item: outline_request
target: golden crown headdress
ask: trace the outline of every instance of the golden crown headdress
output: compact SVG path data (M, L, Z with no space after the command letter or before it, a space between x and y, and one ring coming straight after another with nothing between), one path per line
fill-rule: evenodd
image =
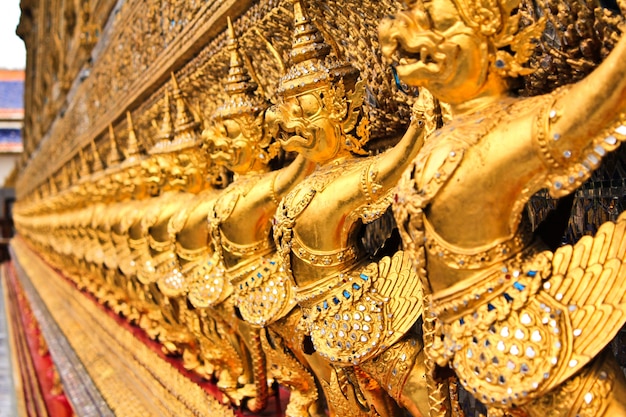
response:
M135 132L134 125L130 111L126 111L126 115L128 130L128 136L125 149L123 149L123 153L125 158L121 165L123 169L129 167L139 164L143 160L143 156L140 151L139 146L139 141Z
M92 164L92 168L93 172L99 172L103 170L104 168L102 161L102 159L98 151L97 147L95 143L95 140L92 139L90 143L93 161Z
M200 124L190 110L186 101L182 90L179 85L173 72L171 75L173 87L174 87L172 96L176 107L176 115L174 121L174 137L172 141L172 146L177 150L189 147L199 146L201 142L199 132Z
M112 124L109 124L108 133L109 131L109 137L110 147L109 152L107 155L106 161L107 167L112 167L118 165L121 161L123 157L121 153L118 148L114 130Z
M228 76L225 81L225 85L224 89L229 98L220 106L216 110L213 116L214 120L219 120L228 119L246 114L254 117L267 108L269 104L266 100L256 93L258 86L252 79L246 67L241 55L239 48L239 43L234 30L230 17L228 19L228 33L229 39L226 48L229 52L230 56L230 63Z
M339 80L343 80L344 85L349 88L355 85L359 75L359 71L348 63L330 54L332 48L325 40L324 36L309 17L303 5L302 0L292 0L294 8L294 34L292 48L289 55L290 65L286 73L280 80L277 94L284 97L295 96L302 93L331 85Z
M53 195L57 193L58 191L56 182L53 176L52 175L49 179L49 183L50 193Z
M165 90L162 106L162 115L161 124L156 135L154 144L149 153L157 153L160 151L166 151L167 147L171 144L174 134L173 124L171 116L170 99L169 91ZM156 128L156 123L154 120L153 123Z
M169 95L167 91L164 93L163 116L161 127L158 131L156 143L150 149L148 153L153 154L167 153L200 145L199 124L189 109L174 73L171 73L171 79L173 88L172 97L174 100L176 111L175 117L173 123L171 113Z
M68 170L68 164L64 164L60 172L60 185L61 189L65 190L65 189L69 188L70 182L70 176Z
M230 65L224 88L229 98L214 112L213 121L236 120L240 127L243 134L257 148L257 158L266 164L279 153L278 145L270 145L272 137L264 133L264 113L270 104L257 90L259 86L252 79L241 55L240 46L229 16L228 21L228 32L229 40L227 46L230 56ZM217 123L203 131L203 135L207 138L221 134L215 130L219 128Z
M83 148L79 148L78 152L79 156L80 164L80 175L81 179L82 179L90 175L91 173L85 154Z
M332 47L326 43L325 36L309 17L303 5L303 0L292 0L294 7L294 38L290 58L290 65L285 75L281 78L277 93L281 99L324 90L324 94L318 94L333 121L337 130L346 139L342 146L351 152L363 155L369 154L363 148L370 136L369 120L365 117L361 117L357 127L363 102L365 89L363 81L359 80L360 71L338 56L339 52L335 47L335 55L331 55ZM356 137L348 133L356 127Z
M78 166L77 165L76 158L71 159L70 177L70 181L72 185L75 185L79 180L80 175Z

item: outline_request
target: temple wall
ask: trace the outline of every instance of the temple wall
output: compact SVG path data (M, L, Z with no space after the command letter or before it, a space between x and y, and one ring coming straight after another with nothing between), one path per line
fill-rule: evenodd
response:
M42 390L25 387L22 401L80 416L188 416L299 415L295 410L317 415L387 416L417 414L405 404L395 366L407 372L406 352L417 355L416 340L422 340L421 302L412 291L421 283L405 257L390 206L399 200L392 186L380 193L372 160L402 142L412 120L423 120L432 133L450 121L449 107L399 80L391 59L382 56L379 25L402 7L394 0L310 0L302 4L294 0L22 0L22 17L18 32L27 45L23 157L19 160L14 213L17 235L11 243L12 265L3 270L10 312L28 311L28 321L14 330L23 345L17 367L32 369L25 328L33 322L49 350L49 366L40 368L55 375ZM289 288L279 318L269 322L248 320L249 305L272 309L264 294L240 296L235 285L255 287L254 280L283 275L276 260L302 267L334 268L332 280L319 271L320 288L296 299L304 304L328 288L342 290L319 304L327 309L355 299L377 273L384 279L406 278L398 300L407 298L405 333L368 368L330 362L323 355L315 356L312 338L303 329L303 314ZM271 124L269 113L305 86L317 92L321 107L333 107L332 120L355 161L324 173L304 194L312 198L355 166L361 171L358 184L341 190L347 194L358 187L365 202L347 214L339 210L354 202L340 193L332 204L321 204L315 221L352 225L332 232L355 243L333 251L309 250L292 234L286 247L299 253L286 256L274 243L287 238L278 221L306 208L311 199L290 209L275 188L277 176L302 161L295 152L280 150L274 135L288 123ZM537 51L528 61L533 70L515 84L515 97L536 96L583 77L604 60L619 38L619 12L580 4L562 26L552 23L537 49L560 49L548 64ZM626 152L622 147L605 160L594 176L573 194L573 208L562 211L559 244L575 243L584 235L594 234L602 223L616 220L626 203ZM300 6L304 8L324 42L326 73L292 69ZM250 115L237 128L262 143L248 172L238 172L219 160L219 142L232 126L228 119ZM532 197L524 210L536 230L558 201L542 191ZM484 409L451 378L449 396L471 416ZM239 228L223 224L237 203L257 194L258 200L240 220ZM611 345L621 367L626 367L624 335L621 331ZM593 28L594 54L571 47L588 38L585 29ZM338 268L354 258L360 267L377 270L370 276ZM316 168L313 163L294 175L293 187ZM375 375L387 372L385 382L364 379L365 369ZM277 278L270 284L286 288L288 279ZM304 122L287 133L302 133ZM245 244L228 240L243 235ZM336 83L328 87L320 74ZM360 83L349 77L358 71Z

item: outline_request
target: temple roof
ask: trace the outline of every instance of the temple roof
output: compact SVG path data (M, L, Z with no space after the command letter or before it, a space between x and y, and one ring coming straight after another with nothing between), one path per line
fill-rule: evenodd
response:
M23 118L24 86L24 71L20 70L0 70L0 119L10 119L14 120Z

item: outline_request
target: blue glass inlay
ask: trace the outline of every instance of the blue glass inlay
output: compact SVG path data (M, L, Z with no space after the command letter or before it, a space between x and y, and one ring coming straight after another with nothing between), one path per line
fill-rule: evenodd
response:
M324 300L323 303L323 307L324 309L328 309L328 304L326 300Z
M367 281L369 278L369 276L365 274L361 273L360 276L360 278L364 280L365 281Z
M361 286L355 283L354 284L353 282L352 287L354 290L358 290L362 287Z
M487 308L488 306L488 311L492 311L496 308L490 303L488 303Z
M347 290L343 290L342 295L343 293L343 296L347 299L349 299L351 295L349 291Z
M536 276L537 272L538 271L532 270L530 271L528 271L527 274L528 276L532 277Z
M506 293L503 293L504 298L509 302L512 302L513 300L513 299L509 294L505 292Z
M335 305L336 303L336 305L340 303L340 301L337 297L333 297L332 301L333 301Z
M517 290L522 291L526 288L525 285L521 284L520 282L516 281L513 285Z

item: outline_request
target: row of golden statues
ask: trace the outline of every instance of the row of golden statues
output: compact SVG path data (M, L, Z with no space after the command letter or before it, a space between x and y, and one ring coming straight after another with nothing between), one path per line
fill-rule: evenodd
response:
M140 155L129 114L128 148L121 154L111 134L110 170L78 166L65 169L62 193L52 181L44 196L18 204L15 218L19 233L73 281L160 342L167 354L180 355L186 368L212 379L233 403L257 412L267 406L270 379L291 390L287 416L330 416L461 415L457 385L486 405L489 416L626 416L626 380L610 355L602 351L626 321L625 218L605 223L595 236L551 251L531 230L523 208L532 195L545 188L556 198L571 193L585 181L606 155L626 139L626 38L622 37L606 60L582 81L540 96L518 97L510 80L530 71L525 65L546 26L546 16L521 24L518 0L417 0L379 26L383 53L394 61L399 82L421 89L408 130L393 148L372 157L366 150L370 122L362 111L366 88L358 70L342 58L320 23L310 20L302 0L294 0L293 46L273 104L263 97L250 77L231 26L229 43L230 71L223 85L229 98L215 113L209 127L201 131L173 77L171 97L166 93L159 137L147 156ZM391 206L399 229L403 250L389 240L379 243L374 254L364 243L362 231L385 216ZM89 198L95 202L72 208ZM170 115L170 98L177 111Z

